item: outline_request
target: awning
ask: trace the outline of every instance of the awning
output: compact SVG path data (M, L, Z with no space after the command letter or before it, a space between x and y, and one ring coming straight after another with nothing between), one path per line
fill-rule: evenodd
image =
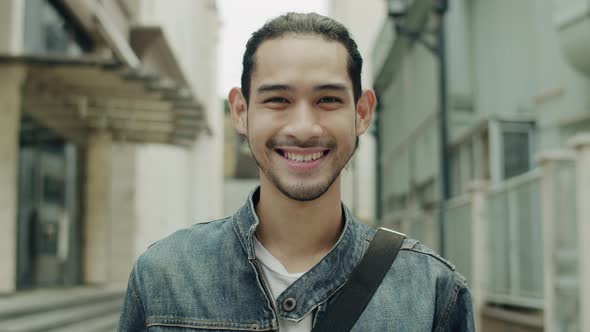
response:
M78 57L20 56L0 55L0 66L19 64L26 66L28 74L23 91L22 107L23 113L67 138L77 142L84 142L89 133L95 130L109 130L115 140L142 143L160 143L187 146L191 145L201 133L208 130L207 122L203 108L195 99L188 88L168 79L141 69L135 69L112 60Z

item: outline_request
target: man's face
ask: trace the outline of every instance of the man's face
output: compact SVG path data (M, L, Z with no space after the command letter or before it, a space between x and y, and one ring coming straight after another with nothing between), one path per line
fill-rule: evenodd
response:
M301 201L314 200L326 192L334 182L354 152L356 138L359 133L356 123L357 113L353 98L352 85L347 69L348 54L345 48L339 43L312 36L286 36L281 38L265 41L258 48L255 58L255 69L252 75L250 100L246 114L246 133L252 153L264 177L289 198Z

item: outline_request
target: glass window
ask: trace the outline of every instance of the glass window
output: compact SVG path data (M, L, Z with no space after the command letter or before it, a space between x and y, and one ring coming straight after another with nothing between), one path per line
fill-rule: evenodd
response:
M73 55L79 55L92 49L92 42L77 26L72 18L65 17L59 9L53 5L54 1L44 0L26 0L25 5L24 42L25 54L42 55L48 54Z
M519 124L509 123L502 125L502 157L503 161L502 166L503 174L503 178L506 179L528 172L531 168L531 155L532 125L528 124Z

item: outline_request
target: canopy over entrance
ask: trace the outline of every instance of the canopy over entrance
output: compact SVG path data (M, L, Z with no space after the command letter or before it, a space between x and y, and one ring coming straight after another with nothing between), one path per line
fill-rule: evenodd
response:
M96 130L110 131L115 140L142 143L158 143L190 146L203 131L208 131L207 122L203 108L195 99L190 89L179 85L173 81L142 69L133 68L113 60L77 57L20 56L0 55L0 65L24 65L27 70L27 79L22 91L22 107L23 113L74 142L84 143L89 133Z

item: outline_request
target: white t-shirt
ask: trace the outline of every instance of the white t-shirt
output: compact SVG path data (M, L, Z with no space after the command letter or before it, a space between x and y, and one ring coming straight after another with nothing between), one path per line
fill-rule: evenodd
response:
M290 285L306 272L296 273L289 273L283 265L254 237L254 244L256 257L260 261L265 279L269 285L272 295L276 300ZM279 317L279 330L285 332L310 332L312 328L312 315L308 314L304 319L299 322L294 322L283 319Z

